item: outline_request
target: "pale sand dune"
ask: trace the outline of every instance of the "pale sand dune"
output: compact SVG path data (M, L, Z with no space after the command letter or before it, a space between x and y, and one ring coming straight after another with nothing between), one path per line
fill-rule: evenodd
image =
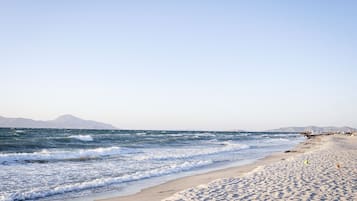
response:
M238 176L232 175L232 177L218 180L179 192L168 198L162 199L166 201L191 200L277 200L357 200L357 137L345 136L326 136L320 137L322 141L320 146L313 146L314 148L302 154L298 154L285 160L280 161L258 167L255 171L249 173L244 176ZM305 146L310 146L306 143Z

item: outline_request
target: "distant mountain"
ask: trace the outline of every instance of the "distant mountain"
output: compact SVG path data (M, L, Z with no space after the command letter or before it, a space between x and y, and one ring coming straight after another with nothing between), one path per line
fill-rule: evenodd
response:
M266 132L299 132L310 131L316 133L335 132L353 132L357 131L357 129L349 127L322 127L312 126L308 126L306 127L285 127L276 129L266 130Z
M78 129L116 129L115 127L109 124L107 124L90 120L84 120L79 118L72 115L63 115L53 120L45 121L39 121L30 119L22 118L11 118L1 117L0 115L0 127L25 128L55 128Z

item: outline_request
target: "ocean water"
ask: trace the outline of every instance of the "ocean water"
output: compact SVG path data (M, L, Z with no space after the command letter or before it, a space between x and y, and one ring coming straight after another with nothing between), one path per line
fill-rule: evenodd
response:
M0 128L0 201L23 200L69 200L80 198L90 197L108 192L120 192L125 190L128 186L133 187L143 181L158 180L162 177L184 173L188 174L199 170L223 167L231 164L259 159L273 152L287 150L302 141L303 137L296 133L269 133L223 132L179 131L95 130L43 129L20 129Z

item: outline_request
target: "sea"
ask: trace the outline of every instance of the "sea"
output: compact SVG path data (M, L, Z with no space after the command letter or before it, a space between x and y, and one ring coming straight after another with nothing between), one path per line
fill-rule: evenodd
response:
M302 136L297 133L245 132L183 131L151 130L91 130L69 129L48 129L0 128L0 201L38 200L50 201L63 200L89 200L133 193L143 188L158 184L171 179L253 162L274 152L278 152L290 149L303 140Z

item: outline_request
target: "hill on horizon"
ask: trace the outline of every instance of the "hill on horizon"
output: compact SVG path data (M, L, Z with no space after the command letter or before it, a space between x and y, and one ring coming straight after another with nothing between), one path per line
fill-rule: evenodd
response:
M53 120L44 121L25 118L8 118L0 116L0 127L21 128L55 128L76 129L116 129L115 127L109 124L104 123L91 120L86 120L76 117L72 115L66 114L67 115L62 115Z
M39 120L35 120L27 118L9 118L0 116L0 127L17 128L46 128L83 129L118 129L110 124L100 122L91 120L85 120L69 114L65 114L67 115L62 115L52 120L45 121ZM283 127L275 129L270 129L256 132L300 132L311 131L315 133L336 132L357 132L357 128L347 127L348 126L340 127L328 126L324 127L314 126L304 126L300 127ZM246 130L241 130L235 129L234 132L251 132Z

